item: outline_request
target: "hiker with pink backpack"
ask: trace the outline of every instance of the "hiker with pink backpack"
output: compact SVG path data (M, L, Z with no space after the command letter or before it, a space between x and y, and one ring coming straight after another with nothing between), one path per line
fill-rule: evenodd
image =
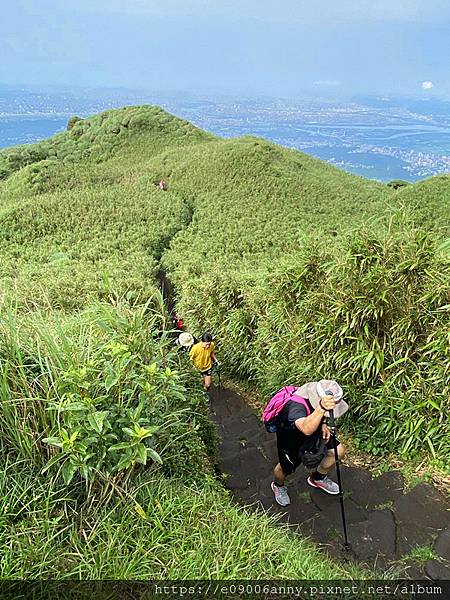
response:
M271 486L276 502L282 506L290 505L290 500L285 483L287 476L293 473L302 462L311 472L307 479L308 484L329 494L340 494L340 487L327 475L337 460L340 461L344 455L343 445L336 438L332 439L331 432L326 422L326 417L338 418L348 410L348 404L342 400L343 392L338 383L332 380L321 380L317 382L309 382L300 387L287 386L278 391L269 402L264 411L263 418L267 431L276 433L279 462L274 469L274 479Z

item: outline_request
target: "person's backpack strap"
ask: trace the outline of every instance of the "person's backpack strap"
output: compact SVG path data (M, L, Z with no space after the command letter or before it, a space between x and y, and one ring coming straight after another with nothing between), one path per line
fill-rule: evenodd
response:
M294 393L290 399L291 400L297 402L301 404L305 407L307 414L306 416L309 416L311 414L311 410L308 402L307 399L302 397L295 394Z
M268 432L276 432L277 428L276 419L287 403L292 400L301 404L305 407L308 417L311 412L310 408L306 399L296 395L295 393L298 387L292 386L286 386L280 389L271 399L268 403L262 415L262 419Z

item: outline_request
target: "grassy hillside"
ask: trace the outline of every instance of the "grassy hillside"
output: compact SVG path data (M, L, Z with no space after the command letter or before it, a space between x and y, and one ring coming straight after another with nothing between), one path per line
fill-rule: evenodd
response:
M156 189L112 184L106 187L99 186L71 187L63 191L47 193L23 199L16 207L3 214L0 241L2 248L2 264L0 268L0 284L5 294L20 304L25 304L70 309L84 306L89 298L104 298L111 294L120 295L130 292L146 297L153 284L158 258L169 239L190 220L190 213L182 197L172 193L170 204L165 203Z
M438 175L426 180L419 182L412 186L407 186L400 189L398 193L400 201L406 206L412 207L414 212L416 224L427 230L433 231L439 237L448 237L450 233L450 175Z
M0 159L0 178L4 180L27 165L41 163L39 171L30 171L38 174L54 167L42 162L47 160L67 164L84 162L101 163L117 155L121 151L128 150L131 144L135 149L141 147L147 156L155 155L173 145L185 145L214 137L186 122L172 116L156 106L136 107L131 106L118 110L106 111L89 119L69 120L67 131L37 144L19 146L1 151Z
M377 211L384 205L386 192L383 186L367 183L299 153L281 149L262 140L248 139L227 141L216 139L154 107L130 107L77 122L69 131L37 145L6 150L0 153L4 179L0 186L2 261L0 284L6 294L11 290L18 302L69 308L82 306L87 297L135 289L153 277L155 266L153 258L158 259L178 230L184 229L178 241L181 251L204 240L208 261L223 253L223 245L232 258L238 258L248 252L261 253L294 244L320 221L324 230L333 231L341 226L328 213L342 214L343 223ZM162 196L156 185L162 176L169 181L169 191ZM245 240L241 233L252 228L254 234Z
M5 180L0 184L0 200L2 263L0 270L0 284L4 294L20 304L70 309L84 306L88 298L118 295L128 292L147 294L152 285L158 258L170 238L191 219L188 207L182 196L170 192L170 204L159 194L156 185L163 173L154 172L154 179L143 185L139 181L143 173L148 173L148 162L164 148L202 141L210 137L187 123L174 118L155 107L132 108L108 112L85 121L78 121L71 130L33 147L20 147L4 151L0 155Z
M357 572L319 559L308 545L283 533L274 535L265 518L254 519L231 506L213 476L214 437L208 427L197 384L184 357L176 356L168 342L168 316L156 291L156 273L162 267L175 286L177 309L196 335L209 327L220 341L220 354L230 377L247 380L267 395L282 384L328 375L343 382L352 408L348 424L363 447L379 454L388 451L423 454L442 462L448 457L448 421L442 420L449 391L449 259L441 244L449 234L449 178L442 176L398 190L348 174L301 153L250 137L222 140L154 107L128 107L82 120L71 120L69 130L39 144L0 151L0 447L5 466L1 482L17 496L0 532L3 536L20 520L19 548L10 546L2 572L7 577L45 576L122 577L251 577L268 576L305 577L356 576ZM226 514L219 533L206 527L200 548L196 541L197 521L211 512ZM118 540L124 540L132 558L128 570ZM39 480L39 499L31 500L29 481ZM258 547L256 564L241 547ZM292 548L299 560L289 565L285 547ZM50 508L35 519L35 501ZM167 192L157 189L161 177L169 183ZM141 561L142 547L156 549ZM91 544L84 545L79 531L85 531Z
M187 357L174 351L167 335L161 297L157 293L141 306L122 301L111 304L93 303L83 312L48 322L48 314L28 313L25 321L12 313L2 312L0 327L0 452L3 462L0 471L0 538L3 550L0 571L2 578L160 579L307 578L361 578L366 574L361 568L335 564L317 551L310 542L292 534L287 527L275 531L272 518L237 508L213 475L214 437L198 382L186 366Z
M345 383L354 400L355 432L364 444L380 451L420 451L424 439L431 454L441 454L447 431L441 427L441 412L448 385L447 320L449 262L439 246L449 233L450 197L448 176L397 189L348 174L301 153L250 137L228 140L213 137L155 107L127 107L73 123L68 131L34 146L5 150L0 155L5 179L0 183L1 247L0 287L3 297L20 308L79 309L95 300L128 294L128 298L145 299L151 291L156 271L163 265L175 285L179 310L196 333L210 327L221 339L223 355L231 375L255 382L267 394L288 380L331 375ZM370 415L367 429L360 431L360 415ZM167 193L157 188L161 176L170 184ZM409 417L392 419L398 413Z

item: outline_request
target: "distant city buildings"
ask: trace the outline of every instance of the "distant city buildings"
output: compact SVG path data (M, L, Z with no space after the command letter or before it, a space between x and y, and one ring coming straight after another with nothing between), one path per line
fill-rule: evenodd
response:
M253 135L267 139L281 145L306 152L351 172L380 180L403 178L412 181L440 173L450 172L450 156L441 149L450 147L450 103L441 103L435 110L430 102L412 106L384 103L382 107L366 105L361 102L338 103L334 104L308 101L290 103L286 100L256 99L231 100L175 96L154 93L100 90L49 92L44 93L27 90L0 90L0 146L21 143L30 143L61 130L61 121L75 114L84 117L125 105L156 104L204 129L225 137ZM42 131L28 131L25 120L30 118L50 121Z

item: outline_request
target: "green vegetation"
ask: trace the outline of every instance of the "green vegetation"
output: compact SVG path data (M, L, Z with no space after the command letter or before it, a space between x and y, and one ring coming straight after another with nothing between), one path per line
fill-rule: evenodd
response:
M227 365L241 377L253 380L268 394L286 383L313 379L328 374L342 382L350 397L353 432L365 447L378 454L387 451L396 451L406 455L424 450L443 457L448 450L448 422L442 418L449 395L449 374L448 285L449 265L435 249L434 240L418 231L400 231L393 225L388 233L378 234L367 232L353 233L334 248L320 241L303 243L301 251L281 256L277 263L260 261L260 268L214 270L209 278L202 276L186 278L180 266L174 279L181 298L180 309L182 314L188 314L198 328L209 325L224 342L222 352Z
M160 297L157 293L145 305L133 306L123 300L115 305L93 304L83 312L66 319L60 326L48 322L38 313L28 315L23 328L15 314L4 315L0 339L0 400L2 407L0 422L0 449L4 462L0 473L0 537L2 544L1 576L5 578L171 579L335 577L360 578L365 572L355 567L338 566L319 554L308 541L271 527L275 519L237 508L213 476L215 437L197 382L169 342Z
M398 189L405 186L410 185L409 182L408 182L404 180L393 180L389 182L388 181L387 185L395 189Z
M448 420L443 418L449 393L449 223L450 177L440 176L412 186L388 186L346 174L318 160L255 138L221 140L155 107L128 107L86 119L70 118L67 131L38 144L0 151L0 450L4 464L0 479L5 504L0 512L0 531L6 551L0 564L3 577L171 578L362 577L354 568L338 566L318 555L308 542L270 528L270 519L235 508L213 477L215 437L186 358L170 348L169 320L154 281L162 268L175 287L176 308L195 334L209 327L220 341L220 353L230 377L246 381L267 395L281 385L324 376L336 377L345 386L352 409L346 424L359 444L377 454L427 455L436 463L448 463ZM167 192L156 187L162 177L169 183Z
M68 491L64 485L55 483L51 485L35 473L16 463L8 463L0 472L2 526L0 532L2 547L2 577L12 578L149 579L308 579L363 578L365 572L351 565L340 567L321 555L308 541L289 533L287 525L280 529L272 527L273 520L232 504L227 495L213 480L187 486L177 481L166 481L155 473L135 480L139 511L125 498L104 505L95 498L81 505L74 490Z
M129 150L130 142L141 150L146 158L166 149L170 144L183 145L213 138L211 136L182 120L174 118L158 107L131 107L107 111L88 119L79 119L72 117L68 124L68 131L57 135L50 139L30 146L19 146L4 150L0 153L0 179L5 179L29 165L39 166L38 173L46 172L50 165L41 161L49 161L68 165L82 162L86 163L101 163L123 151ZM31 169L26 173L36 172Z
M0 441L4 450L34 466L60 473L67 485L75 475L81 476L89 485L114 478L115 484L119 484L125 474L128 479L134 467L149 462L161 463L161 454L165 456L163 471L179 470L183 476L197 476L213 453L211 426L193 389L179 373L179 360L173 352L168 352L170 345L165 329L160 297L157 293L145 305L131 307L125 302L114 306L97 304L58 326L46 324L39 315L35 315L18 331L16 326L17 320L12 314L2 328L0 337L2 412L0 418Z
M432 546L416 546L408 555L403 558L403 561L413 561L416 565L421 565L425 564L428 560L439 560L439 556L435 552Z
M400 201L411 209L414 215L414 224L424 230L431 232L438 239L449 237L450 233L450 175L439 175L434 177L403 188L398 192Z

